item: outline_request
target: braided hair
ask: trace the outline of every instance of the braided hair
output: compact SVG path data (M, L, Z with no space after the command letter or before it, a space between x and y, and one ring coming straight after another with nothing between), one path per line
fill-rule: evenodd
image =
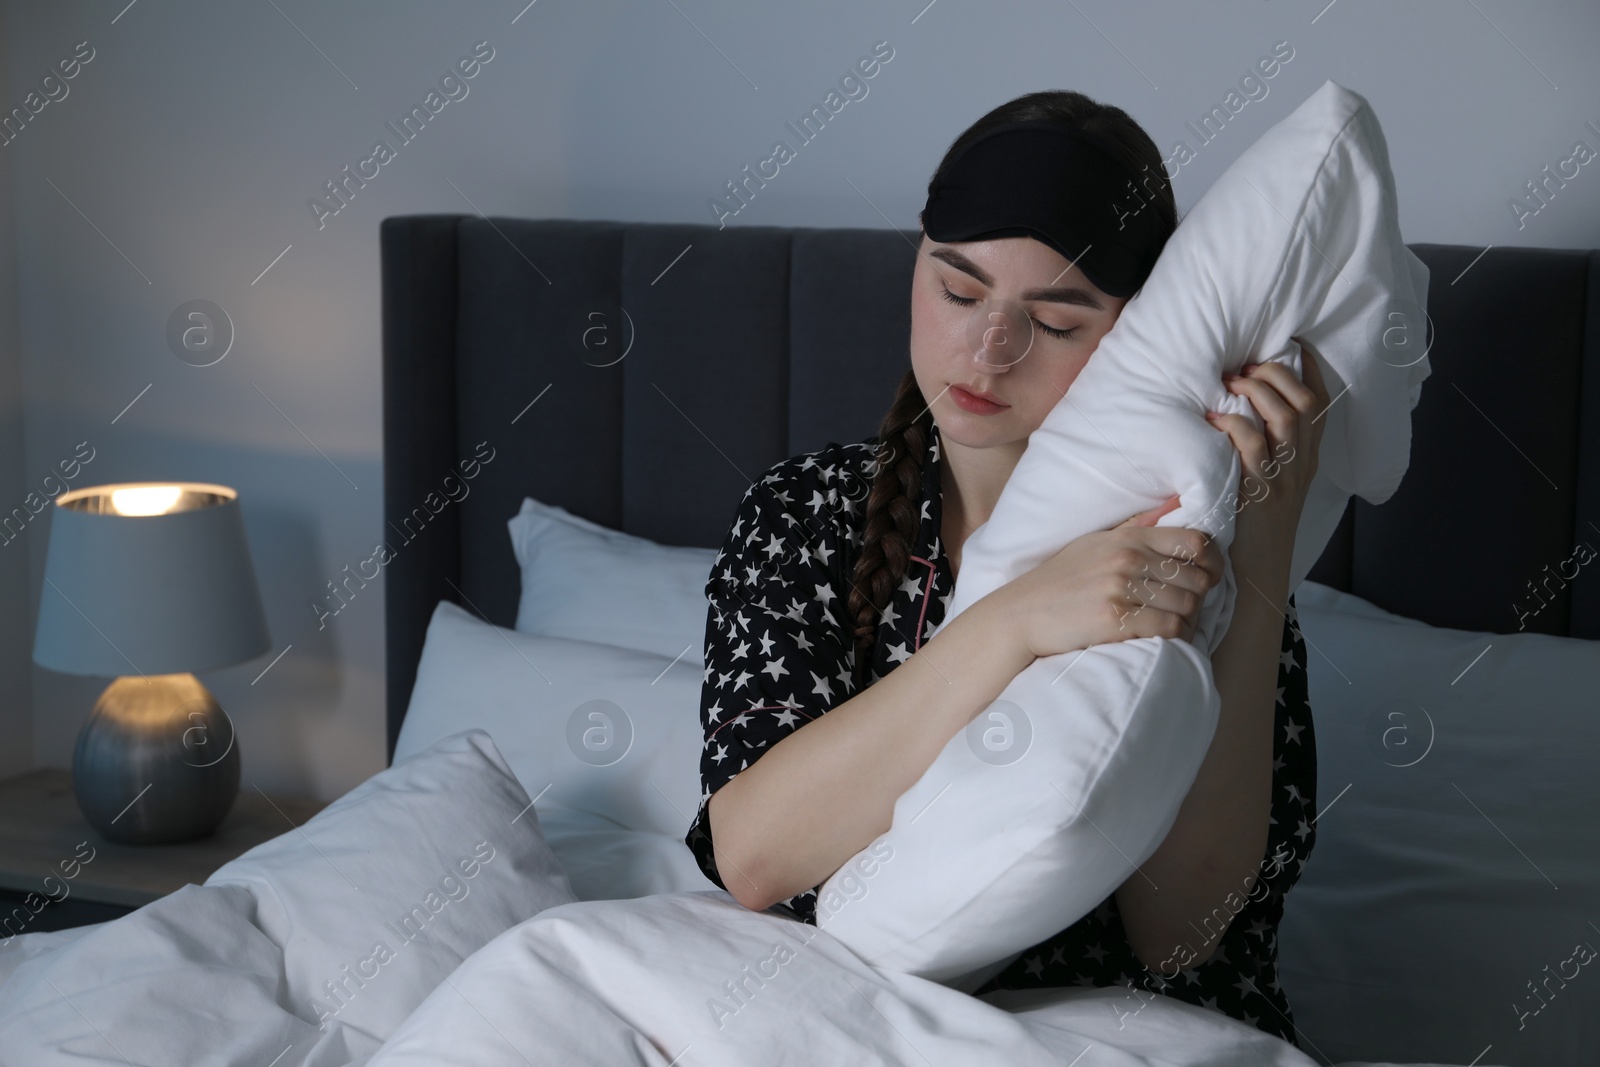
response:
M880 426L873 479L866 499L862 548L855 562L845 616L853 622L855 682L857 689L869 683L879 618L908 569L910 553L919 533L923 467L934 424L929 404L909 367ZM930 193L937 178L966 146L992 128L1008 122L1048 120L1097 136L1131 173L1141 175L1139 183L1148 202L1140 210L1154 210L1168 237L1178 224L1176 203L1160 152L1144 130L1123 110L1068 89L1026 93L991 110L959 135L948 149L930 182Z

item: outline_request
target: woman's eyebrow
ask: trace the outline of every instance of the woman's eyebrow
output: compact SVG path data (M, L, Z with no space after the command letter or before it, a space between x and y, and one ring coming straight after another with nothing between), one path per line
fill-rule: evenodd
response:
M1044 301L1083 306L1097 310L1104 310L1104 306L1090 291L1077 287L1049 287L1026 290L1022 295L1022 301ZM969 258L953 248L944 247L928 252L929 257L941 260L971 276L986 286L993 285L993 278Z

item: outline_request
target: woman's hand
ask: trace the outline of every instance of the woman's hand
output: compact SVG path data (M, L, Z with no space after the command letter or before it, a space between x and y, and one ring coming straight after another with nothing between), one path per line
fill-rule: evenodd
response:
M997 617L1019 628L1019 637L1038 658L1134 637L1192 638L1200 604L1222 575L1222 556L1212 539L1201 530L1178 527L1155 527L1156 520L1179 504L1176 495L1160 506L1139 514L1113 528L1081 535L1047 560L988 595L996 598Z
M1240 507L1229 557L1236 562L1269 559L1288 565L1305 499L1317 466L1317 453L1329 399L1313 350L1302 339L1294 338L1302 347L1303 382L1285 365L1273 362L1244 365L1241 376L1223 375L1228 391L1247 398L1266 426L1259 431L1242 415L1207 413L1213 426L1229 435L1241 458Z

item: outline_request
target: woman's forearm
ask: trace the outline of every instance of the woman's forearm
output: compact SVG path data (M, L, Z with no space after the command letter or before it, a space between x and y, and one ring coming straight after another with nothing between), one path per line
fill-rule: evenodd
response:
M1034 658L992 598L983 598L958 615L887 676L786 736L714 793L708 804L717 869L730 893L750 910L762 910L821 883L891 826L895 801L920 778L946 744L1001 693Z
M1221 703L1218 725L1199 772L1168 835L1149 860L1116 891L1116 900L1134 952L1148 967L1159 970L1185 941L1200 953L1183 966L1196 966L1212 956L1222 933L1201 946L1196 930L1217 928L1217 916L1228 918L1238 909L1225 906L1230 893L1244 899L1254 885L1266 847L1270 814L1276 687L1288 589L1289 560L1281 550L1236 544L1231 552L1238 589L1230 627L1210 658Z

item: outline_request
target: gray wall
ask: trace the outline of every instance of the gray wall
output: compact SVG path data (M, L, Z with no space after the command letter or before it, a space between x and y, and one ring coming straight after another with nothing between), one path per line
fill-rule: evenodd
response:
M430 212L714 222L709 202L747 164L754 167L877 41L894 56L729 224L914 226L931 169L954 135L993 105L1032 89L1071 87L1127 109L1166 151L1181 138L1196 152L1173 179L1184 210L1246 145L1329 77L1365 95L1384 122L1409 240L1486 246L1600 247L1600 161L1587 165L1521 226L1507 202L1581 140L1598 151L1600 7L1594 4L1418 3L1150 3L936 0L749 5L724 0L367 2L333 5L291 0L225 5L189 0L46 4L3 1L5 109L18 107L43 76L85 40L94 55L0 154L0 494L8 509L85 441L95 454L77 483L185 477L239 488L274 639L269 656L203 677L239 724L246 784L333 798L383 766L382 590L372 583L321 629L314 609L344 565L365 558L382 535L378 222L391 214ZM31 668L27 659L46 546L43 516L0 554L0 771L69 763L74 735L104 682ZM223 306L237 334L228 356L206 368L180 361L165 338L171 313L196 298ZM387 131L481 40L494 54L409 144ZM1294 54L1207 145L1188 128L1282 40ZM337 214L319 221L308 203L383 138L395 153Z
M0 778L29 769L35 764L32 702L31 617L29 610L29 559L25 539L0 537L0 739ZM17 286L11 154L0 148L0 502L0 510L22 504L28 491L25 459L22 360L17 327ZM9 49L0 50L0 85L9 85ZM0 39L6 39L8 12L0 6Z

